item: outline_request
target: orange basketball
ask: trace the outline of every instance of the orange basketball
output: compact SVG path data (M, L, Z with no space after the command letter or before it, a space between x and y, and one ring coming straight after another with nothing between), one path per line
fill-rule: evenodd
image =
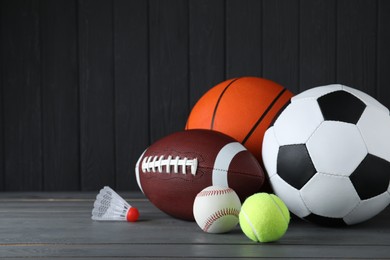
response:
M203 95L193 108L189 116L185 129L210 129L222 132L234 138L245 146L250 151L255 155L258 160L262 163L262 159L261 154L263 138L265 132L279 112L290 100L293 95L289 90L274 82L266 79L255 77L241 77L227 80L218 84Z

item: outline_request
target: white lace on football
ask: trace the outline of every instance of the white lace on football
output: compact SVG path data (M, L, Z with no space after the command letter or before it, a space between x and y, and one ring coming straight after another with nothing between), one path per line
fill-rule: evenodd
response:
M195 176L197 170L198 162L197 158L192 159L188 159L187 157L182 158L169 156L165 160L164 156L148 156L143 159L142 164L142 168L143 172L162 172L164 165L167 173L171 173L171 167L173 167L173 173L179 173L179 166L181 169L181 173L186 175L188 166L191 170L191 174Z

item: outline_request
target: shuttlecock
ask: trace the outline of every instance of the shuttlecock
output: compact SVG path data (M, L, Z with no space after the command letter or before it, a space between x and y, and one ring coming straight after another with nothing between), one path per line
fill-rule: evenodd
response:
M138 220L139 214L138 209L134 207L127 203L124 199L108 186L105 186L99 193L96 197L96 199L94 203L94 207L92 211L92 219L102 221L125 221L134 222Z

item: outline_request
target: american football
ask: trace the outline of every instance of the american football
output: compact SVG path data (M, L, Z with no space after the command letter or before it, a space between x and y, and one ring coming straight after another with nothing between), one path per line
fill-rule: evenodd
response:
M231 137L216 131L195 129L173 133L159 140L146 149L137 162L135 171L138 184L143 193L157 208L174 217L186 220L194 220L193 211L193 203L196 196L202 189L212 185L229 187L236 191L242 202L247 197L259 191L264 181L264 173L256 158L242 145Z

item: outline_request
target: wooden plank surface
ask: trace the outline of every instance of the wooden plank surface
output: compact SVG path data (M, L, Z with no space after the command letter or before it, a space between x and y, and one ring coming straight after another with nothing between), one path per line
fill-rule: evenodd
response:
M336 7L336 1L322 0L301 0L300 4L300 49L299 53L300 65L299 71L300 87L301 91L311 88L324 85L333 84L336 80Z
M172 132L184 129L189 111L189 81L188 50L189 37L188 26L188 0L172 0L168 6L165 2L157 0L150 0L149 5L150 69L150 131L151 137L150 141L153 142Z
M154 258L165 259L186 258L190 259L213 258L316 258L349 259L390 258L390 207L368 222L345 228L329 228L321 227L293 218L285 236L277 242L261 244L250 241L241 231L238 225L231 233L221 234L206 234L193 222L182 221L167 216L152 205L139 193L120 194L131 204L139 209L141 216L137 223L115 222L97 222L90 219L91 211L95 193L1 193L0 198L0 257L19 258L49 258L53 259L70 258L84 259L91 258L97 259L120 258Z
M352 1L344 0L339 0L337 4L337 73L336 78L337 82L363 91L372 96L376 96L376 71L377 27L376 12L377 14L377 1L361 0ZM361 18L364 13L364 19Z
M227 78L246 76L262 76L263 42L263 16L262 1L254 0L227 0L226 4L226 70Z
M225 79L225 32L223 29L225 25L225 21L224 2L220 0L208 1L210 0L199 0L197 1L189 1L189 78L189 96L190 107L191 109L203 94L212 87Z
M0 137L1 135L0 142L0 159L1 157L0 164L0 190L4 190L5 186L5 180L4 161L4 146L3 133L4 129L3 108L3 88L4 90L3 83L3 50L2 43L4 41L0 41ZM3 37L2 28L3 21L2 17L3 17L2 13L3 5L0 5L0 15L1 13L0 22L0 37Z
M299 93L299 21L299 1L295 0L263 0L263 30L262 32L263 42L262 50L263 54L263 77L270 79L278 83L287 88L294 93Z
M190 110L201 95L213 86L227 78L249 75L261 76L278 82L297 94L302 90L324 84L341 83L363 90L390 108L390 35L390 5L388 0L177 0L168 1L150 0L83 0L67 1L1 0L0 5L0 90L0 190L92 190L106 184L122 190L138 190L134 180L133 168L138 157L149 144L172 132L183 129Z
M377 76L377 97L380 102L388 108L390 108L390 89L389 85L390 79L390 32L390 16L388 15L390 12L390 1L380 0L378 2L378 28L377 63L378 67Z
M79 169L80 159L79 148L79 105L78 101L79 93L77 72L78 68L77 51L77 23L76 2L70 2L65 0L55 1L46 0L41 2L42 75L42 128L43 144L43 171L44 189L49 191L58 190L80 190L80 185L79 178L80 174Z
M149 101L148 68L149 64L148 57L148 28L147 1L141 0L122 0L114 2L114 56L115 106L115 145L116 185L117 189L124 190L137 190L137 186L134 171L134 167L138 159L149 143Z
M93 1L95 0L81 0L78 2L79 26L79 61L80 93L80 114L81 188L83 190L92 190L104 185L115 185L115 176L114 113L113 46L113 35L112 2L105 0Z
M42 162L42 125L41 102L41 60L40 37L39 1L1 1L2 9L1 17L2 21L2 61L3 109L4 123L3 128L5 181L7 190L41 190L43 185Z

